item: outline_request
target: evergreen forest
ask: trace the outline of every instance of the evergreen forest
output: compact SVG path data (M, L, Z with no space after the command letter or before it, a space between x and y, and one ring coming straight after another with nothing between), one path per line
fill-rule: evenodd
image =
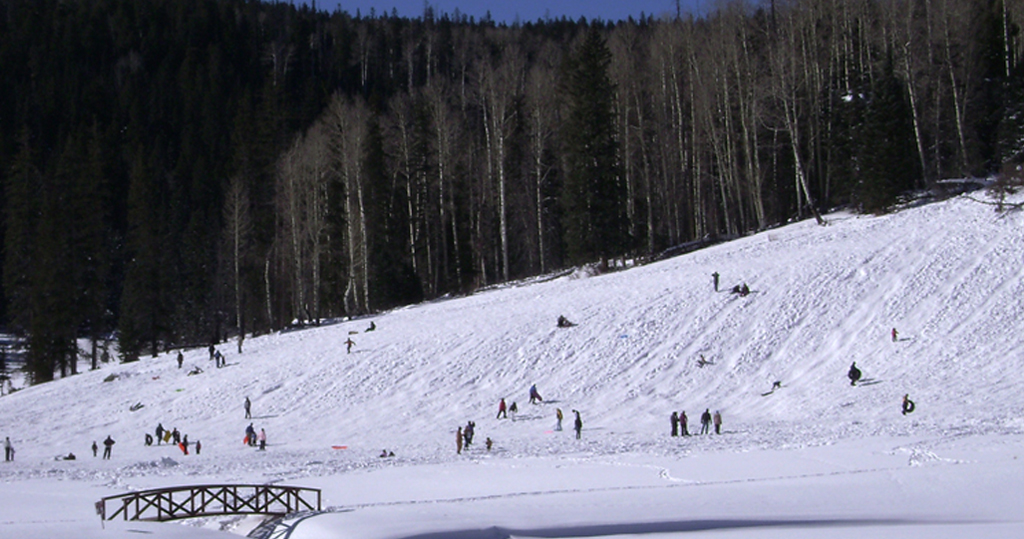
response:
M417 19L381 13L326 12L307 5L257 0L0 0L0 193L3 279L0 309L7 331L24 339L30 379L36 384L98 366L116 339L116 358L130 362L145 354L373 312L585 264L648 259L684 244L736 236L846 206L871 214L889 211L910 191L926 189L947 178L991 176L1024 160L1024 0L726 0L708 15L647 17L625 21L551 19L509 24L434 11L428 4Z

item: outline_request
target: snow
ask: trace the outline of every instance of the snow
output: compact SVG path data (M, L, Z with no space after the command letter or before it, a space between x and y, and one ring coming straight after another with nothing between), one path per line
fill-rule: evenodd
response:
M292 539L324 538L667 537L859 537L942 538L1023 536L1024 424L1024 332L1023 214L997 212L962 197L922 204L882 217L833 212L826 227L805 221L652 264L603 275L579 271L404 308L378 316L245 339L244 353L223 342L228 367L215 369L206 350L188 350L181 370L172 352L125 365L113 365L0 397L0 437L11 436L17 460L0 466L0 538L119 537L130 531L158 537L238 537L258 526L258 517L219 517L167 523L100 521L92 506L99 498L141 489L212 483L269 483L322 489L325 511L284 521ZM671 438L669 414L685 409L693 433L705 408L723 412L723 435ZM203 442L202 455L183 456L177 448L142 444L159 422ZM243 400L251 398L254 427L267 429L268 447L263 452L244 446ZM471 420L477 424L474 446L456 455L455 429ZM111 461L93 457L88 446L110 435L116 440ZM495 419L501 397L520 408L514 419ZM862 382L852 387L845 373L854 360L864 374ZM582 412L582 440L572 432L572 409ZM526 391L535 382L545 402L531 406ZM911 415L899 413L904 393L918 405ZM553 431L555 408L563 409L565 431ZM728 292L742 282L752 290L745 298ZM721 274L721 292L712 291L711 272ZM559 314L578 325L556 328ZM72 451L77 461L54 460ZM701 354L714 365L697 366ZM382 448L397 456L379 459ZM194 365L205 372L186 376Z

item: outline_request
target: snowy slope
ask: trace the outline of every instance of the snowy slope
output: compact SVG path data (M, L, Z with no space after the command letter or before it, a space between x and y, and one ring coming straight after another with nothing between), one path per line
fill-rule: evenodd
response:
M194 480L319 482L368 470L400 468L410 475L437 469L443 479L467 458L454 452L455 427L475 420L478 440L495 439L494 459L542 459L536 469L546 469L551 458L605 459L626 454L655 460L707 454L803 450L870 437L976 437L1016 447L1024 430L1021 363L1024 347L1023 214L996 215L991 208L959 197L879 217L838 213L827 216L829 226L802 222L654 264L600 276L573 275L534 284L498 288L467 297L418 305L375 316L376 331L364 333L370 318L246 339L243 355L230 342L220 346L229 366L216 370L204 349L187 351L183 370L169 353L128 365L112 365L0 398L0 436L11 436L19 459L0 468L0 481L11 483L73 478L105 485L104 494ZM693 432L705 407L723 412L725 436L685 442L667 436L671 410L686 410ZM203 455L184 457L174 448L143 447L142 438L160 422L203 442ZM253 402L254 427L268 431L269 451L258 454L240 444L246 424L241 404L247 395ZM110 434L118 441L111 461L92 459L87 447ZM521 409L515 421L494 419L501 396ZM581 442L571 436L571 409L581 410L585 424ZM854 360L867 380L853 388L845 375ZM901 416L899 402L907 392L918 405L914 415ZM566 412L565 433L552 432L556 406ZM535 382L546 402L528 405L527 388ZM502 482L466 485L482 497ZM746 282L753 293L741 298L727 290ZM569 329L554 326L560 313L579 325ZM52 459L71 451L81 458L73 464ZM721 292L713 292L710 273L722 275ZM382 447L396 452L396 459L376 459ZM777 379L784 387L763 397ZM343 343L349 337L356 343L349 355ZM598 473L597 482L621 484ZM698 367L701 354L715 364ZM185 376L197 364L205 373Z

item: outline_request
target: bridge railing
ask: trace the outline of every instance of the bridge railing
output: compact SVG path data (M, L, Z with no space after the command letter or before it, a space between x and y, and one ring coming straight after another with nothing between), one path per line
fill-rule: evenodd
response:
M276 485L237 485L200 485L172 487L134 492L102 498L95 506L102 520L112 520L120 516L125 520L163 521L210 516L252 514L260 514L281 516L299 511L321 511L321 490L301 487Z

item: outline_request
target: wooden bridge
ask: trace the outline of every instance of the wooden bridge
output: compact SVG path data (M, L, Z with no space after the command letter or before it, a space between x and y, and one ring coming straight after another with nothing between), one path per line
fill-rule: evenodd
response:
M125 520L164 521L210 516L252 514L282 516L299 511L321 511L321 493L319 489L274 485L196 485L146 490L114 496L105 497L95 504L102 520L112 520L120 516ZM108 508L113 510L108 516Z

